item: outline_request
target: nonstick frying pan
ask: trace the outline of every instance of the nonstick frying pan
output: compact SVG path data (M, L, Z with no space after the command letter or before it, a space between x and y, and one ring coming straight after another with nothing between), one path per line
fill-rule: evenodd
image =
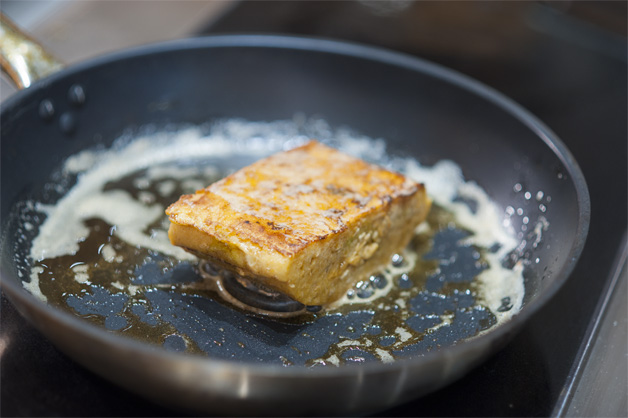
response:
M375 412L435 390L459 377L504 345L533 313L550 300L570 274L583 247L589 223L589 202L585 179L568 150L547 127L515 103L480 83L440 66L416 58L376 48L328 40L274 36L233 35L180 40L121 52L63 69L21 90L1 105L2 205L1 277L3 289L21 313L62 350L88 368L126 388L158 402L191 411L230 414L347 414ZM346 126L372 138L385 138L387 150L395 155L411 156L428 166L446 158L454 161L502 207L521 208L521 216L512 218L517 232L525 225L524 218L538 215L538 203L530 194L539 191L552 198L543 208L543 216L549 225L539 246L525 241L525 233L520 238L521 256L529 261L524 270L525 295L521 311L506 323L473 338L389 363L368 362L335 367L290 367L264 362L177 353L122 336L37 300L23 288L19 274L21 255L28 252L30 238L20 235L20 221L13 215L20 203L35 196L54 203L60 196L45 186L65 158L87 148L109 147L123 133L146 126L161 127L200 125L229 117L252 121L291 120L295 113L320 117L332 127ZM280 326L272 326L276 339L266 343L280 350L291 350L281 337L291 333ZM233 328L246 330L245 320Z

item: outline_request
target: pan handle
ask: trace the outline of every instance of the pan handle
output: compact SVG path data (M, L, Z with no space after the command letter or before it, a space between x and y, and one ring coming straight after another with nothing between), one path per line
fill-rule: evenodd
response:
M0 64L2 69L19 89L27 88L35 81L59 70L64 67L62 63L45 51L43 47L27 35L5 16L4 14L0 13Z

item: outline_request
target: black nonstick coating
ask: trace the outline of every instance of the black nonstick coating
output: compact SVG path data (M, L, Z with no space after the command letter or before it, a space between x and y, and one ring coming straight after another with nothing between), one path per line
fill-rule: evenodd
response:
M511 101L470 79L422 60L373 48L322 40L266 36L220 36L172 42L121 53L69 68L22 91L3 104L1 116L2 256L2 286L18 309L63 350L88 367L126 387L162 402L199 411L259 414L280 410L287 414L367 412L382 409L438 388L461 375L502 345L526 319L553 295L570 273L583 246L589 222L588 190L579 168L567 150L549 129ZM373 364L312 370L268 364L236 363L171 353L108 333L77 318L42 304L23 290L17 275L16 253L24 252L30 241L16 235L17 226L10 216L16 204L36 192L55 202L55 190L42 191L42 184L66 157L88 147L107 146L127 130L147 125L198 124L234 117L255 121L289 120L297 113L323 118L332 126L347 126L373 138L386 138L388 152L398 156L411 156L428 165L447 158L459 163L466 178L476 181L502 207L522 208L532 216L538 205L517 188L553 196L543 214L551 226L543 236L544 246L521 245L523 256L540 261L529 264L524 273L526 294L522 311L508 323L473 340L391 364ZM515 230L521 228L521 217L515 219Z

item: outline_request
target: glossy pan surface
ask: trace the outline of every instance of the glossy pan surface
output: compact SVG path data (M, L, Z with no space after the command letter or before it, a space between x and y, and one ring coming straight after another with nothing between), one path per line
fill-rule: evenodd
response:
M380 410L436 389L458 377L503 345L522 323L554 294L567 278L583 246L588 226L589 206L586 185L579 168L560 140L544 125L508 99L470 79L422 60L378 49L331 41L269 36L220 36L172 42L124 52L66 69L16 94L2 106L2 286L18 309L64 351L89 368L130 389L158 401L192 410L245 414L278 413L344 414ZM108 146L129 128L186 124L200 125L227 117L256 121L291 120L296 113L323 118L332 127L347 126L372 138L385 138L387 151L400 156L412 156L428 166L446 158L460 164L466 178L476 181L502 207L522 208L528 216L538 215L538 203L526 194L540 191L553 197L543 213L550 225L539 247L522 243L525 257L535 261L524 270L525 294L523 310L509 322L471 340L386 364L376 362L328 368L285 367L269 362L234 361L175 353L117 335L38 301L23 289L17 274L16 254L29 246L16 235L19 226L10 219L16 204L32 196L67 157L89 147ZM524 215L516 219L514 229L522 228ZM54 112L45 112L46 100L53 104ZM53 203L58 196L47 196Z

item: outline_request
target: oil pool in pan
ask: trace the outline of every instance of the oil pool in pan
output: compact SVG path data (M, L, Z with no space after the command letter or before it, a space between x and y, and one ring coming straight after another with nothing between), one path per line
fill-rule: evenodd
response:
M242 361L312 366L335 365L369 361L388 362L403 356L416 355L468 339L508 319L521 308L523 297L522 263L503 263L517 243L504 225L505 212L496 207L476 184L464 181L456 164L446 161L425 169L411 159L387 156L383 141L372 140L345 129L332 129L322 120L279 121L267 123L227 120L207 127L123 137L110 150L86 151L69 158L46 187L40 200L25 202L19 209L22 236L34 239L30 254L22 254L19 273L27 290L48 303L71 312L105 329L169 349ZM435 204L426 223L417 228L413 242L385 268L354 286L340 302L320 311L286 319L271 319L246 313L221 300L201 273L198 260L168 243L165 208L183 193L190 193L270 153L305 142L312 137L363 159L393 168L424 183ZM60 194L61 199L50 205L42 203L46 194ZM533 229L540 235L547 226L541 222Z

